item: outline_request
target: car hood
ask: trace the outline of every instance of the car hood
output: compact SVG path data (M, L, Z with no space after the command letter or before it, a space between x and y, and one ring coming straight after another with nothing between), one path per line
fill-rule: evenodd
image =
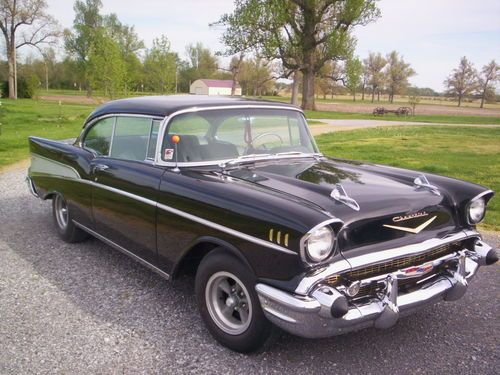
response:
M412 182L420 173L409 171L404 174L388 173L380 166L342 160L321 158L321 160L307 159L256 164L251 167L241 168L227 172L233 177L306 200L316 205L333 216L342 220L349 233L344 235L344 248L355 247L417 234L386 227L384 225L402 226L410 228L415 228L436 216L425 229L427 233L452 227L456 225L454 218L454 206L445 192L438 195L427 189L418 187ZM359 211L333 199L330 193L339 183L348 195L358 203ZM407 219L399 221L393 219L402 217ZM407 216L417 214L413 219Z

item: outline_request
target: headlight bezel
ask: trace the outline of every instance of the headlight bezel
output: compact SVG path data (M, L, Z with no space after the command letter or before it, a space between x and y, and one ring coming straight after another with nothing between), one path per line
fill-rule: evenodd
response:
M478 224L484 219L486 212L486 203L484 199L480 198L475 200L470 201L468 205L467 206L467 219L469 223L470 224L474 225ZM471 211L476 204L482 204L482 211L480 216L478 219L474 219L472 214Z
M465 217L467 224L472 225L476 225L482 222L486 215L487 208L487 204L494 194L493 190L488 190L479 194L470 200L467 204L465 208ZM479 220L475 221L471 218L470 211L471 207L474 203L483 201L483 211L481 216Z
M329 219L317 225L311 229L301 238L300 243L300 251L303 262L310 266L315 266L323 264L329 261L334 256L336 252L337 240L337 232L334 227L338 227L343 225L343 221L339 219ZM324 258L319 260L315 260L310 254L308 248L308 242L314 234L316 232L319 230L324 230L325 228L331 232L332 239L327 254Z

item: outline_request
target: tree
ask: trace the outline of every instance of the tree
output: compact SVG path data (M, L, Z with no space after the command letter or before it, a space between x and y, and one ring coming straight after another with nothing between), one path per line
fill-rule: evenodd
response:
M366 87L368 84L370 76L370 72L368 66L365 64L366 60L364 60L362 64L362 96L361 100L364 101L365 99L365 95Z
M142 64L138 56L138 53L145 48L144 43L138 36L133 26L129 26L121 23L115 14L105 15L103 21L103 26L106 30L109 36L116 42L120 49L125 66L126 74L125 89L127 90L129 86L139 85L142 77L141 76Z
M351 55L356 42L351 31L356 25L365 25L379 17L380 13L373 0L235 0L235 11L231 14L224 14L216 24L227 26L222 39L232 54L250 50L256 51L269 60L280 59L284 68L292 72L299 71L303 74L302 97L302 108L307 109L315 109L314 97L315 79L323 65L330 60L344 60Z
M347 61L345 67L345 79L346 77L345 85L353 95L353 101L356 101L356 89L360 86L363 72L363 65L357 56L348 60Z
M219 65L217 56L214 55L210 49L204 47L202 43L197 43L195 44L191 44L186 47L186 52L187 60L180 62L179 67L179 83L182 91L188 92L191 83L196 80L201 78L204 79L213 78L218 75L218 71Z
M455 68L450 75L444 82L444 84L447 89L447 94L458 98L458 106L460 106L463 98L475 91L478 85L477 82L477 71L464 55L461 59L458 68Z
M480 108L483 108L485 99L489 95L487 94L495 91L494 87L494 83L500 80L500 67L494 59L491 62L484 66L481 71L481 75L478 81L480 89L481 101Z
M74 5L75 17L73 24L73 31L69 30L65 30L64 34L65 44L65 48L69 55L75 58L78 63L79 73L81 77L88 77L91 72L88 72L88 60L91 47L93 43L96 31L103 25L104 17L99 13L102 6L101 0L77 0ZM92 91L90 81L86 80L87 96L91 97Z
M160 37L154 39L152 48L147 51L144 63L144 67L146 74L148 85L150 89L156 92L167 93L174 93L175 87L178 57L177 54L172 51L170 43L168 39L164 34Z
M368 82L372 89L372 97L371 102L374 103L374 97L376 90L379 94L380 87L383 85L384 79L384 75L383 70L387 62L380 53L376 54L370 51L368 58L364 59L364 64L366 68L369 75Z
M126 77L126 68L120 48L117 42L113 39L101 28L96 33L93 38L93 42L89 49L88 58L88 80L91 84L93 88L104 90L104 94L112 99L124 90Z
M17 99L17 50L24 46L40 47L45 44L52 44L59 35L58 23L50 16L46 13L47 5L46 0L0 0L0 29L4 35L8 65L8 74L9 98ZM20 41L16 41L20 33Z
M387 87L389 91L389 102L393 103L394 95L402 93L409 85L408 78L415 75L415 71L411 68L410 64L406 63L399 55L397 51L393 51L386 56L387 65L386 68L386 81Z

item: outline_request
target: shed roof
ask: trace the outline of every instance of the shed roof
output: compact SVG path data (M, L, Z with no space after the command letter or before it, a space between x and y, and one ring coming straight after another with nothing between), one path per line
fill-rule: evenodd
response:
M233 82L232 80L228 80L208 79L201 79L199 80L203 82L209 87L228 88L232 88ZM237 85L238 89L240 87L238 83Z

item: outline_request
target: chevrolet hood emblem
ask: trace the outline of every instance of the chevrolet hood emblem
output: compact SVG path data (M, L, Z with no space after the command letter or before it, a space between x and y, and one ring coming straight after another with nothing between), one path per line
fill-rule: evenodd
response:
M436 215L428 220L421 224L415 228L413 228L398 226L384 224L383 226L389 228L403 231L415 234L419 233L434 221L437 217Z

